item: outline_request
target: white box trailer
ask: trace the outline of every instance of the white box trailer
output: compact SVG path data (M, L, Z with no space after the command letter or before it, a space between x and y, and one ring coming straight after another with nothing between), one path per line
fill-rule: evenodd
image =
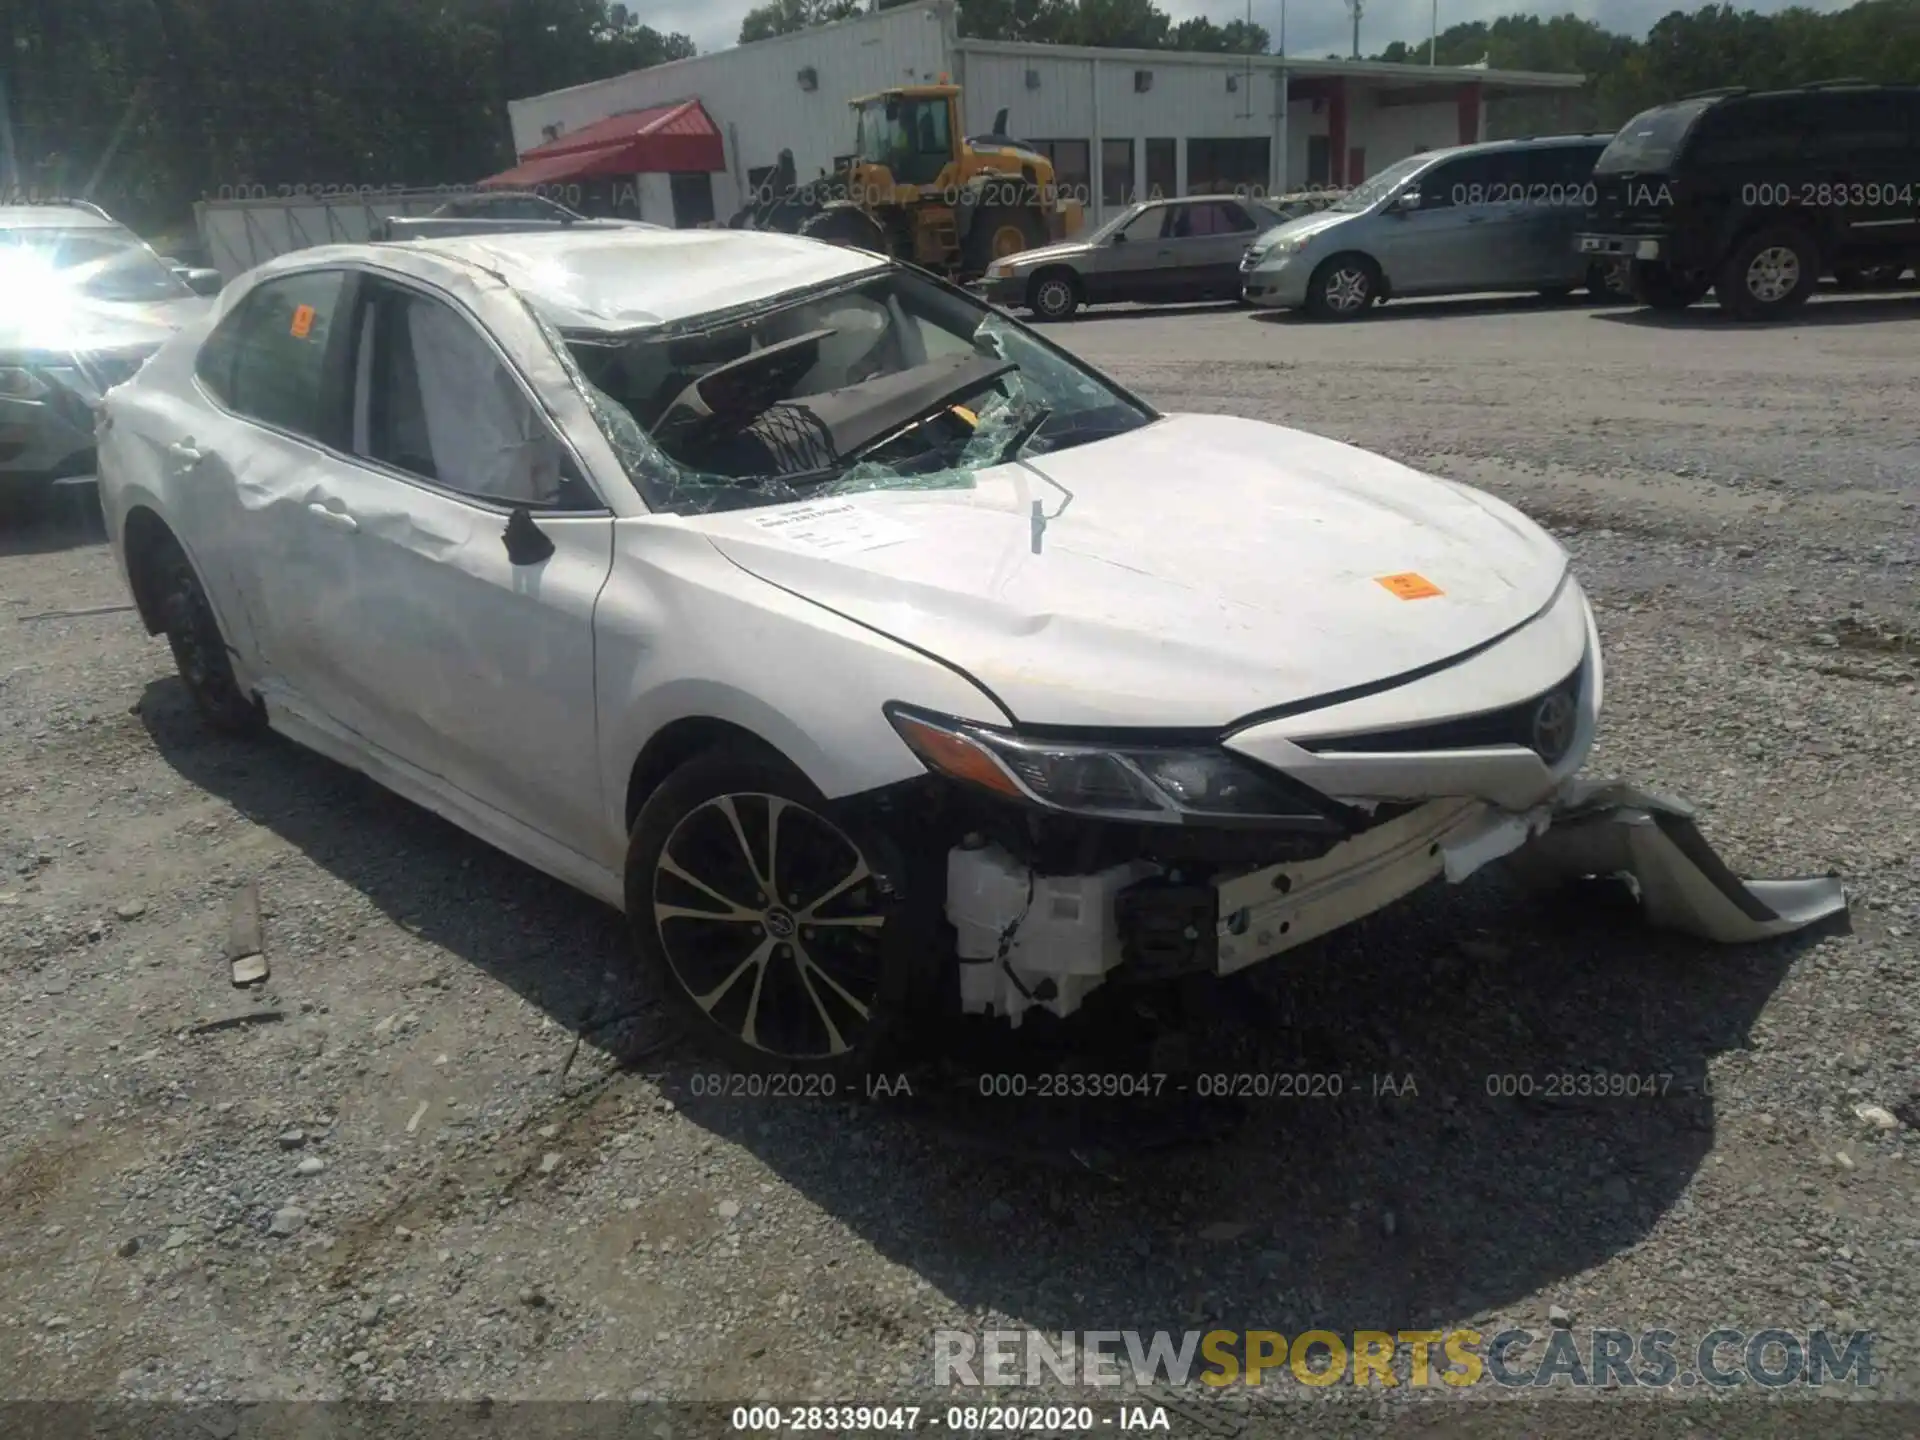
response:
M527 195L480 191L465 184L406 190L346 186L337 194L202 201L195 206L197 228L208 262L227 281L276 256L307 247L333 243L360 243L375 239L388 218L432 216L451 206L454 213L530 219L536 209L563 215L572 213L548 200Z

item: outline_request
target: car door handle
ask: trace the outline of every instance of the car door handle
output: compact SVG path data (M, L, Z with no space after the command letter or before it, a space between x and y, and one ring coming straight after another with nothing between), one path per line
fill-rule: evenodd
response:
M308 506L309 513L330 524L347 531L358 531L357 521L349 514L331 509L325 505L315 502Z
M169 456L187 466L198 464L204 457L202 452L193 445L190 441L170 443L166 448Z

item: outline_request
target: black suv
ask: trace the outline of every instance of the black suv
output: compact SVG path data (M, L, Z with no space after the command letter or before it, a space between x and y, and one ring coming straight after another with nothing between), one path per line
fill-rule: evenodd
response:
M1577 243L1581 253L1625 262L1636 298L1657 309L1684 309L1713 289L1722 307L1745 320L1779 316L1804 303L1824 274L1852 287L1895 281L1920 259L1920 87L1836 81L1771 92L1714 91L1649 110L1626 124L1601 156L1593 173L1594 200Z

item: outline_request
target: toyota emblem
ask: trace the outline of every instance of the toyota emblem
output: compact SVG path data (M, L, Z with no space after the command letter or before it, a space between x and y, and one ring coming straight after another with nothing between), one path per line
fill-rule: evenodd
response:
M1576 726L1576 714L1573 700L1563 691L1556 691L1541 700L1534 713L1532 724L1532 748L1550 764L1555 763L1565 756L1572 743Z

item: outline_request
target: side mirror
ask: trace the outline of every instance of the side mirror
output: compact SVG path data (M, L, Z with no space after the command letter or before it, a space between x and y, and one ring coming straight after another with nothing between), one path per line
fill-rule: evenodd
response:
M553 541L534 522L529 507L516 505L511 511L503 536L503 541L510 563L517 568L541 563L552 556L556 548Z
M217 296L224 288L225 280L217 270L207 269L187 269L182 277L193 292L201 296Z
M1109 243L1115 245L1126 243L1128 238L1126 232L1120 230L1112 236Z
M1389 209L1391 213L1406 213L1418 210L1421 204L1421 195L1417 189L1409 189L1399 193L1390 204Z

